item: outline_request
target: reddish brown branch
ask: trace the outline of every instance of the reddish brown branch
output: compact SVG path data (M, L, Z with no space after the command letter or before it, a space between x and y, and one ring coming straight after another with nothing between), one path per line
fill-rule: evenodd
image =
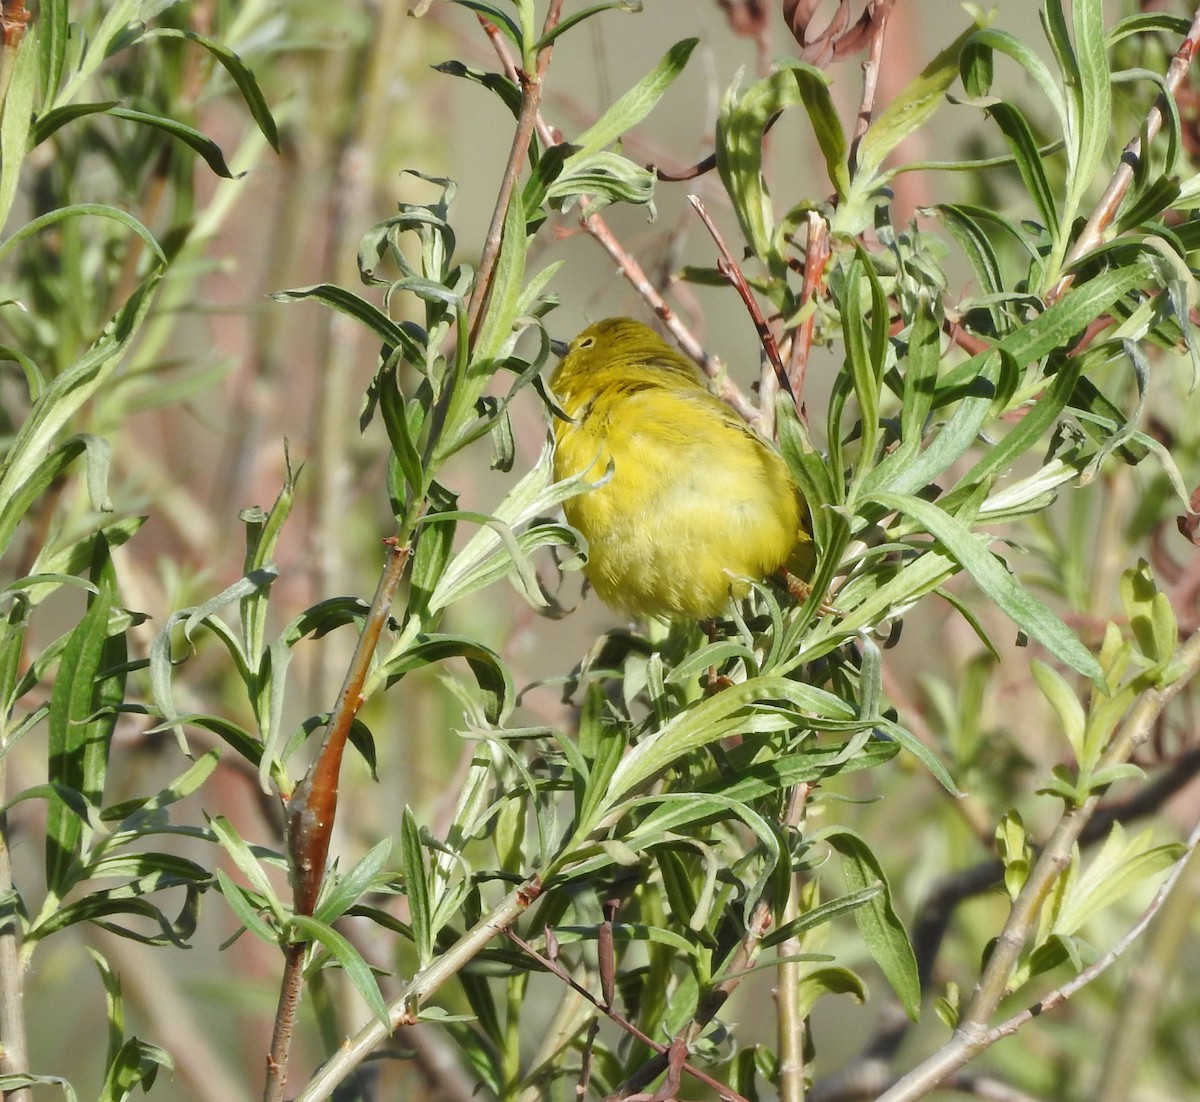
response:
M362 691L376 647L411 553L411 545L399 546L394 538L389 541L388 557L322 744L310 768L289 799L287 837L296 913L312 915L323 879L337 806L340 766L352 724L363 702ZM263 1102L277 1102L282 1098L295 1019L300 1000L305 944L287 945L279 1000L267 1065Z
M782 361L776 339L761 311L745 276L716 225L698 196L690 193L687 198L707 228L722 256L717 268L734 286L751 316L770 365L780 386L790 393L790 383Z
M887 27L893 0L887 0L874 11L868 31L870 38L868 57L863 66L863 89L848 159L850 176L855 176L859 146L869 127L873 113L879 73Z
M1197 11L1187 35L1176 52L1166 74L1163 91L1151 109L1138 134L1125 147L1118 166L1086 225L1067 254L1062 266L1068 269L1099 244L1104 232L1112 222L1140 164L1143 152L1143 134L1146 148L1152 142L1161 128L1166 113L1164 96L1176 96L1200 46L1200 11ZM1063 295L1074 281L1074 273L1066 272L1048 294L1047 301L1052 303Z
M506 928L503 932L513 943L621 1028L646 1046L655 1050L663 1060L663 1066L659 1071L666 1069L673 1054L678 1062L677 1066L715 1091L721 1099L730 1102L749 1102L743 1096L692 1065L679 1055L681 1045L677 1042L667 1045L656 1042L611 1006L598 999L586 988L580 984L559 964L539 952L510 929ZM626 1102L633 1101L623 1093L617 1093ZM686 1047L681 1050L686 1055Z
M807 215L807 237L801 298L804 315L793 337L787 370L790 391L794 397L800 411L816 318L818 300L824 291L827 266L831 254L828 223L817 211L809 211Z
M722 371L720 362L709 354L662 296L636 258L624 248L598 213L587 213L581 220L582 226L605 250L617 264L620 271L675 338L681 348L704 372L709 378L718 380L717 394L747 421L755 420L758 412L754 405Z

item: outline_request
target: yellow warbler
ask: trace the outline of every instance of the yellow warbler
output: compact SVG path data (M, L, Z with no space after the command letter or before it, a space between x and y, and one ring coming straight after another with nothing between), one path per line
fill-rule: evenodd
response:
M600 597L613 608L639 617L708 619L725 609L730 595L744 596L747 578L762 579L787 565L804 572L810 544L804 501L782 458L724 403L708 391L692 363L646 326L627 318L610 318L588 327L572 341L550 380L551 389L570 420L554 417L556 479L577 475L599 482L612 465L607 482L564 503L567 519L589 542L586 575Z

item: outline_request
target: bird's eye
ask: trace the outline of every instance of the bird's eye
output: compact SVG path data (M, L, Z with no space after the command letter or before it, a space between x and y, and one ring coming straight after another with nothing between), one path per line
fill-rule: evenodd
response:
M580 341L577 347L580 349L584 349L592 347L595 343L595 337L587 337Z

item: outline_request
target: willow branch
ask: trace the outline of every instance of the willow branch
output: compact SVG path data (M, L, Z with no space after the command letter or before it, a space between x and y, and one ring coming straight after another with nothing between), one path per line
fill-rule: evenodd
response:
M616 263L621 273L675 338L684 353L698 365L708 378L717 380L716 393L749 423L758 417L759 411L726 374L720 361L709 354L670 306L635 257L624 248L599 213L585 213L580 224L605 250Z
M390 1003L388 1024L373 1019L353 1037L346 1040L314 1076L293 1102L320 1102L332 1098L339 1085L397 1029L416 1023L421 1002L445 984L470 962L495 938L515 922L540 894L540 885L535 880L511 892L494 910L479 921L453 945L413 978L402 994Z
M377 644L401 581L412 547L391 539L387 559L323 741L309 769L289 800L287 838L296 912L307 916L313 913L324 874L337 807L340 767L351 727L363 700L362 691ZM282 1099L296 1015L300 1001L305 943L291 943L285 947L285 961L266 1069L263 1102L278 1102Z
M1077 843L1101 799L1099 791L1064 813L1017 897L961 1021L948 1044L910 1072L879 1097L878 1102L914 1102L1004 1035L986 1026L1004 994L1014 968L1055 881L1069 863L1073 846ZM1200 670L1200 632L1194 633L1178 651L1173 662L1174 680L1163 688L1145 692L1134 703L1098 765L1102 771L1128 761L1136 749L1148 739L1163 710Z
M537 54L534 74L516 70L522 89L521 108L509 155L483 248L479 267L468 308L468 326L472 345L476 339L498 260L504 224L517 181L525 163L537 120L544 76L548 68L553 50L553 42L547 38L559 22L563 0L550 0L541 38L547 40Z
M1198 10L1186 36L1176 52L1166 74L1164 90L1156 100L1138 134L1125 147L1118 166L1086 225L1067 254L1063 266L1068 269L1099 244L1105 230L1112 222L1141 162L1144 146L1148 147L1160 130L1166 115L1164 96L1175 96L1189 69L1200 45L1200 10ZM1066 272L1046 297L1052 303L1062 296L1074 281L1074 273Z

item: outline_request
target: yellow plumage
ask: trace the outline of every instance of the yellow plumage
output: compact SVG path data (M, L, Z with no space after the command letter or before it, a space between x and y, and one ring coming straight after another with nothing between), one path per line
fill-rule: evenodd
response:
M612 464L611 476L603 485L565 502L566 519L588 539L587 577L600 597L613 608L639 617L707 619L725 610L730 594L744 596L747 578L761 579L790 564L803 563L810 541L802 496L781 457L705 387L692 363L647 327L626 317L596 323L578 334L551 378L550 386L570 421L554 418L556 479L579 475L599 481Z

